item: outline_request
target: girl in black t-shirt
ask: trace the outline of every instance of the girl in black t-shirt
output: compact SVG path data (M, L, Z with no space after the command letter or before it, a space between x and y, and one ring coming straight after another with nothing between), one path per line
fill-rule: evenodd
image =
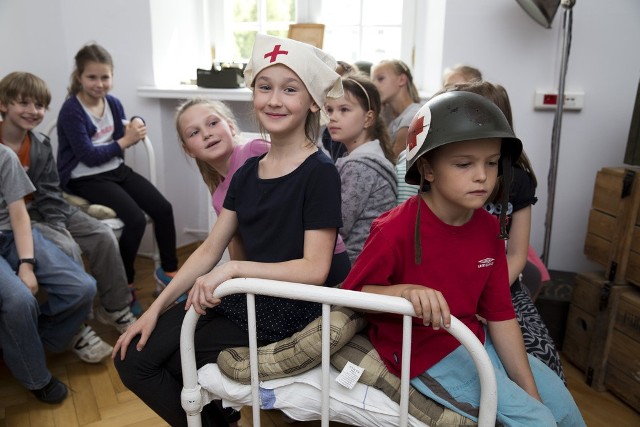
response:
M245 81L254 93L253 105L262 131L270 134L271 147L265 155L249 159L233 176L220 214L208 238L188 259L172 281L137 322L118 339L113 352L115 364L124 384L172 426L187 426L186 416L180 404L182 385L179 346L180 330L186 307L176 306L161 314L182 293L189 291L186 308L193 307L201 316L195 333L196 361L198 367L216 361L219 352L227 348L248 345L246 302L243 296L230 296L220 300L212 295L219 284L231 278L249 277L324 285L330 269L338 228L342 226L341 211L340 178L332 161L318 149L315 143L319 131L321 108L327 96L342 96L342 88L334 59L320 50L304 43L257 34L250 61L245 70ZM278 341L301 329L320 314L320 305L311 303L270 297L260 297L256 299L257 335L260 344ZM243 240L246 260L235 260L216 266L229 242L237 232ZM217 405L207 405L203 411L203 425L229 425Z

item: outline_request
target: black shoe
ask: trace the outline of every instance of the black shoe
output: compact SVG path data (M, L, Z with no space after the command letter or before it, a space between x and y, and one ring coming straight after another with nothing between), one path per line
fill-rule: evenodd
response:
M68 392L66 385L54 377L52 377L48 384L42 388L35 390L31 390L37 399L45 403L56 404L62 402L66 397Z

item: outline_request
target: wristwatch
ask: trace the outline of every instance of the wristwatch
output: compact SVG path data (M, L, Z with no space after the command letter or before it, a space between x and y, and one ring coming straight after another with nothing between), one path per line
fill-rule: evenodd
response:
M18 269L21 264L26 263L31 264L35 269L35 267L37 263L35 258L20 258L18 262Z

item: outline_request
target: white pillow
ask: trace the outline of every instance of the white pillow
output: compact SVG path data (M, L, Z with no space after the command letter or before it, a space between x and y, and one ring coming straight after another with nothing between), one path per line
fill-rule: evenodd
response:
M341 422L347 424L386 427L397 427L399 418L399 406L379 390L358 382L351 391L334 381L339 372L331 367L330 418L332 422ZM316 420L321 418L321 394L322 372L321 365L300 374L288 377L260 382L260 396L262 409L280 409L291 418L302 421ZM198 370L198 383L211 394L211 398L221 399L224 406L230 406L238 409L251 403L251 387L232 381L222 374L216 364L207 364ZM426 427L426 426L409 414L409 426Z

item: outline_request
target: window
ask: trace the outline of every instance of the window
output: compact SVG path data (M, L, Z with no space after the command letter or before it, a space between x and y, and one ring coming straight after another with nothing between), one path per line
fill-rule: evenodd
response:
M297 10L297 0L210 0L211 17L210 28L214 29L211 35L212 55L216 61L246 62L250 55L256 33L267 34L285 38L288 32L289 24L296 22ZM215 31L215 28L220 28L224 31Z
M348 62L365 61L376 63L383 59L401 58L403 2L390 2L386 0L323 0L321 20L325 25L324 49L331 53L336 59Z
M222 47L218 33L212 36L212 44L216 47L215 59L225 61L246 61L251 53L251 49L256 32L286 37L289 24L297 22L317 22L325 24L324 49L331 53L337 59L349 62L364 60L374 63L386 58L397 58L401 57L402 36L403 2L394 2L390 3L386 0L327 0L308 2L301 0L211 0L212 17L217 15L216 22L231 32L232 37L227 37ZM232 12L226 14L227 18L220 19L220 9ZM298 3L303 6L298 13ZM212 24L210 28L217 28L216 24Z
M235 57L246 59L250 56L256 33L267 34L286 38L289 24L295 22L296 18L296 0L233 0L234 15L233 26L232 30L234 39Z
M207 2L209 10L207 26L212 48L212 57L218 62L247 62L257 32L286 37L290 23L321 23L325 25L323 49L332 54L336 59L348 62L365 61L375 63L383 59L403 59L412 69L415 82L419 89L431 92L439 88L440 83L445 2L440 0L421 1L413 0L392 1L382 0L201 0Z

